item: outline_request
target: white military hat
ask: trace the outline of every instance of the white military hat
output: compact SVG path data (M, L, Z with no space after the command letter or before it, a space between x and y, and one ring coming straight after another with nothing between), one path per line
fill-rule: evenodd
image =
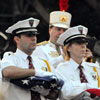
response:
M62 34L60 35L57 41L58 44L63 45L67 44L70 40L77 38L86 38L87 32L88 32L88 28L84 27L86 26L79 25L78 26L72 27L67 30Z
M50 25L52 25L58 27L65 28L69 28L70 26L71 19L72 15L70 13L62 11L54 11L50 13Z
M24 32L28 32L33 31L35 35L36 33L37 35L37 29L36 28L39 23L39 20L31 17L32 18L29 18L25 20L19 21L15 24L10 27L6 30L6 33L17 34Z

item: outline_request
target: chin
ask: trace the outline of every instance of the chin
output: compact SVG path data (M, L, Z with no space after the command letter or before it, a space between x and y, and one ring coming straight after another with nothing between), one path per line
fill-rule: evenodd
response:
M34 49L36 48L36 45L33 46L29 48Z
M30 50L35 50L36 48L35 47Z
M29 51L30 50L31 51L35 50L36 47L30 47Z
M86 55L82 55L82 58L86 57Z

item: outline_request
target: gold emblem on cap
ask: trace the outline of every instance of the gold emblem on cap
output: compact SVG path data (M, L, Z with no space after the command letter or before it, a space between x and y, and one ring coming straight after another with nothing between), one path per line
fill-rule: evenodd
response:
M62 22L66 22L67 21L67 17L65 15L61 15L63 16L60 16L60 21Z

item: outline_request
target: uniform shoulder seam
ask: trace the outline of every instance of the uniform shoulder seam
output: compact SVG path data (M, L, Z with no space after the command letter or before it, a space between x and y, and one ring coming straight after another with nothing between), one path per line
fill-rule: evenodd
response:
M44 45L48 43L48 41L44 41L36 44L38 45L36 46Z

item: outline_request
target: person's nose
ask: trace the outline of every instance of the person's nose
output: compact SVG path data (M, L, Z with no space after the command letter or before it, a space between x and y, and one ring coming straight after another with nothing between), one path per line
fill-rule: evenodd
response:
M86 49L86 44L82 43L84 44L81 44L81 47Z
M59 32L59 35L65 32L64 31L62 28Z
M32 41L37 40L37 37L36 36L32 36L31 39Z

